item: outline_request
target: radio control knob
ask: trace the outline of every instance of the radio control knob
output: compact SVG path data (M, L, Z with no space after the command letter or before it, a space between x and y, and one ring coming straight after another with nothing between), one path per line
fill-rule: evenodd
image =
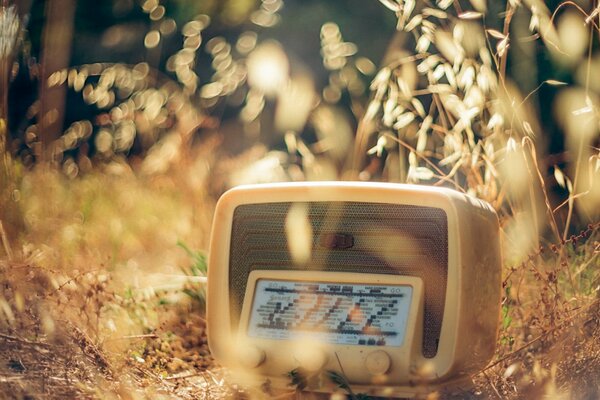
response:
M265 358L265 352L261 349L253 345L249 345L240 351L240 360L243 365L248 368L255 368L259 366L264 362Z
M385 351L379 350L373 352L368 355L365 362L365 366L368 371L373 375L382 375L386 373L389 369L391 365L391 358Z
M316 349L305 348L303 349L299 349L294 352L294 359L305 369L310 372L315 372L321 370L325 365L327 361L327 356L322 350Z

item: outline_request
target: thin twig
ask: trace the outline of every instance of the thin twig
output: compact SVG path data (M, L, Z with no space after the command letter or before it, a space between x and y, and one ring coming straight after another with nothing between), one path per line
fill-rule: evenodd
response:
M447 181L453 184L457 190L461 191L465 193L464 189L450 178L445 173L426 157L421 154L417 150L401 139L397 137L393 136L389 134L384 135L397 142L403 146L410 150L417 156L421 158L429 165L439 173L439 177L440 181Z
M14 336L0 333L0 338L7 340L25 344L38 346L45 347L51 347L51 345L46 343L36 341L32 341Z
M574 200L584 196L590 193L589 189L588 191L587 191L570 196L559 205L553 209L553 213L557 213L556 212L567 204ZM565 228L568 228L569 224L570 223L565 223ZM566 240L566 232L564 236L563 235L563 240ZM571 212L571 207L570 210Z
M564 240L561 235L552 209L544 179L543 177L537 161L537 157L535 145L532 139L528 137L524 137L521 142L524 148L526 143L529 146L530 156L535 168L539 180L542 193L544 197L544 200L548 216L551 224L550 224L558 240L564 243ZM567 267L566 269L570 284L575 293L577 292L573 278L571 273L571 269ZM564 254L564 246L561 246L559 258L566 261L566 257ZM530 176L532 173L527 162L526 163Z
M161 379L168 381L182 379L186 379L194 377L202 376L205 374L205 370L201 372L194 372L182 375L177 375L169 376Z
M334 352L337 362L344 377L345 379L346 374L345 374L343 366L341 362L337 353L338 352ZM347 388L346 388L351 399L355 400L356 398L356 396L353 391L351 387L348 384Z
M497 396L499 399L503 399L503 398L499 392L491 379L486 372L483 372L483 374L487 380L489 384L492 388L494 392Z
M20 381L26 379L26 376L22 375L18 375L14 376L0 376L0 382L2 383L6 383L16 381Z
M549 330L542 333L538 336L515 350L507 354L498 360L481 370L477 375L482 374L501 363L509 359L515 355L526 349L532 345L537 342L558 330L588 309L597 304L600 303L600 299L596 299L589 304L582 307L579 311L565 319L561 323Z
M579 6L579 5L572 1L562 1L564 2L560 3L554 11L550 19L550 22L553 23L555 18L556 18L557 14L562 8L567 6L571 6L575 8L582 14L586 17L586 18L590 16L590 14L586 13L584 9ZM600 27L592 20L590 20L591 24L598 30L600 30Z
M150 338L154 339L160 337L156 334L142 334L140 335L131 335L115 338L106 339L105 341L107 342L121 340L141 339L146 338Z
M513 7L511 6L511 2L507 2L507 7L504 21L503 30L503 35L507 38L509 35L509 30L511 21L515 11ZM508 55L508 51L505 51L503 55L500 58L500 66L499 71L500 75L503 79L503 82L506 74L506 68Z
M419 53L421 54L417 54L405 57L399 59L389 63L385 67L392 69L394 69L407 63L413 62L418 60L423 59L430 55L429 53Z
M544 198L550 222L553 230L556 236L559 241L561 240L561 236L555 219L547 192L543 176L542 176L537 160L537 155L535 149L535 145L532 140L528 137L524 137L522 140L523 147L528 146L530 151L530 157L538 177ZM530 175L534 176L531 170L530 170ZM527 164L528 169L530 164Z
M570 199L576 191L580 169L582 155L583 151L584 141L583 135L579 135L579 143L575 167L575 172L572 190L569 194ZM586 96L589 96L590 77L592 53L593 33L593 27L590 25L590 36L589 40L586 73L586 81L585 86ZM573 201L568 202L569 205L567 217L563 233L563 240L567 238L568 230L570 224L574 207L574 198Z

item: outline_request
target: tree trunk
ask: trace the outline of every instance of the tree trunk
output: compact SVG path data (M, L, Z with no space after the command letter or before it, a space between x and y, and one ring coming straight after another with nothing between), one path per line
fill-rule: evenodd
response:
M0 156L4 159L6 156L6 150L8 143L8 90L11 72L20 26L20 21L15 4L10 4L5 0L0 3Z
M43 33L43 43L41 59L40 98L39 124L40 128L40 137L42 144L42 158L48 161L53 161L56 149L55 143L62 133L65 114L66 92L66 85L48 87L47 82L49 76L53 73L69 67L73 37L74 18L76 6L76 0L47 0L46 7L46 21Z

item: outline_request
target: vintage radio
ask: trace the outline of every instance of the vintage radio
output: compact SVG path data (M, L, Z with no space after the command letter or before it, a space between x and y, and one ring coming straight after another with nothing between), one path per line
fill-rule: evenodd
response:
M450 189L396 184L343 182L321 182L254 185L235 188L224 194L218 202L213 223L209 261L207 308L209 346L217 362L236 371L235 376L246 379L268 380L273 387L285 387L289 384L288 373L298 368L316 374L320 371L334 371L344 376L356 391L379 395L404 396L462 384L488 363L494 353L498 324L501 295L501 262L498 218L487 203ZM335 386L322 379L311 389L325 392L334 390ZM295 241L308 248L306 257L294 256ZM305 220L299 223L290 221L291 215Z

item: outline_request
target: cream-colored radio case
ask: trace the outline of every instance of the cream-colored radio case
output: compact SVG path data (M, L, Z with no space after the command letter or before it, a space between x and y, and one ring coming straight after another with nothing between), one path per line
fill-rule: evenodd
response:
M208 335L211 352L218 362L234 370L241 381L258 385L268 380L271 386L285 388L290 382L286 375L297 367L313 375L328 370L343 374L356 391L385 396L407 396L462 384L490 361L495 349L501 294L501 264L498 218L487 203L449 189L396 184L341 182L321 182L257 185L234 188L220 198L215 213L210 247L207 301ZM295 240L288 216L298 206L304 213L306 232L299 233L310 248L310 256L298 261L289 250ZM335 385L322 378L311 390L334 391Z

